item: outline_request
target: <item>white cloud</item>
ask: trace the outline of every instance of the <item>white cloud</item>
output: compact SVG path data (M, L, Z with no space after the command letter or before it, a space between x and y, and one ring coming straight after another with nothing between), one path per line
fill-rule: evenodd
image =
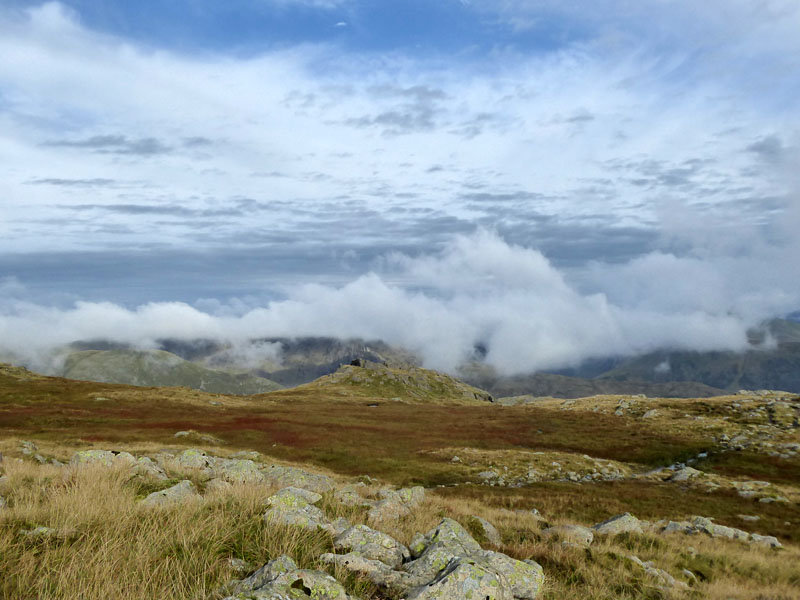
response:
M105 339L147 348L160 338L222 340L247 347L247 340L266 337L315 335L380 339L418 352L430 367L452 371L481 343L488 349L486 360L506 374L572 366L587 358L638 353L663 348L694 349L744 349L747 344L746 331L775 308L769 301L760 313L737 294L739 282L719 278L710 282L705 275L715 266L664 262L664 256L655 254L645 270L639 265L621 265L617 274L611 267L593 293L581 293L537 251L505 243L495 235L481 231L473 236L459 236L437 256L395 257L392 263L398 271L382 276L369 273L341 287L306 285L290 290L287 298L237 315L221 310L215 316L182 303L152 303L130 310L112 304L80 302L67 311L18 302L6 308L0 320L0 339L11 353L33 363L51 348L77 340ZM629 275L628 269L637 271L635 280L643 284L636 298L609 299L609 290ZM385 282L392 274L417 286L397 286ZM669 285L686 283L685 291L664 297ZM794 290L792 301L797 305L800 290Z

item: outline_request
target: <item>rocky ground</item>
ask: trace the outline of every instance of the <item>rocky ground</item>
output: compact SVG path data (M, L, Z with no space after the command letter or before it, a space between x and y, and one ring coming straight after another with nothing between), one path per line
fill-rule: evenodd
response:
M600 396L566 401L549 398L482 399L460 382L421 369L399 370L353 365L308 386L247 399L177 390L145 390L46 378L9 367L0 372L0 418L5 434L0 440L0 525L0 597L253 598L522 598L797 598L800 519L798 397L766 391L695 400L651 399L640 396Z

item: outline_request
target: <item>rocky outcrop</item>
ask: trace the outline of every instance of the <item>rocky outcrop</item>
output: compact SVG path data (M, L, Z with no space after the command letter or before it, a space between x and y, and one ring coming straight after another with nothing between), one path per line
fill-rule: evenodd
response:
M391 567L398 567L411 556L408 549L388 535L379 531L372 529L365 525L356 525L341 533L334 541L334 548L338 550L346 550L355 552L366 559L377 560Z
M315 600L350 600L350 597L342 586L332 577L324 572L306 569L299 569L291 558L285 555L267 563L251 576L233 585L234 593L225 600L276 600L313 598Z
M519 561L501 553L483 550L476 540L456 521L446 518L435 528L424 535L417 533L406 555L401 545L384 534L380 534L381 545L395 549L389 553L381 551L364 554L358 550L359 544L349 544L344 548L352 551L344 555L326 554L321 557L322 561L348 569L365 577L377 585L412 600L479 598L488 598L498 600L535 600L544 581L541 567L533 561ZM403 554L404 562L398 564L399 555Z
M277 465L271 465L262 472L266 481L274 485L282 487L287 487L292 486L320 493L328 492L334 488L334 482L331 478L324 475L312 473L295 467L288 467Z
M475 525L479 532L479 537L485 538L488 543L498 547L502 542L500 534L493 524L481 517L473 515L470 518L474 526Z
M404 488L397 490L381 490L380 494L382 499L376 502L368 512L368 517L371 522L376 523L393 520L411 514L413 510L421 504L425 496L425 490L420 486L416 486L411 488Z
M295 526L314 531L321 529L335 535L335 530L330 521L320 509L315 506L309 500L317 501L322 497L317 494L311 497L308 496L309 491L292 487L286 487L267 499L268 508L263 517L266 522L288 526Z
M634 516L629 513L625 513L613 517L595 525L591 528L598 534L605 535L615 535L623 533L643 533L642 523Z
M184 480L169 488L151 493L142 502L143 505L150 506L166 506L182 502L191 499L198 499L200 497L191 481Z
M782 544L775 536L766 536L748 532L735 528L714 523L712 518L697 516L690 521L667 521L663 520L652 524L650 528L653 532L664 534L677 533L690 534L705 534L713 538L718 538L742 541L770 548L781 548Z

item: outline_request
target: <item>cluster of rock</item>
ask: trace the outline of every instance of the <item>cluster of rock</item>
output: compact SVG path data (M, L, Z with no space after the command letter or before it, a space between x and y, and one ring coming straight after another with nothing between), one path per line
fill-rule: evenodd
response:
M573 524L559 525L542 530L544 537L558 537L564 545L585 547L591 545L595 535L616 535L624 533L642 534L647 533L665 534L680 533L691 535L698 534L705 534L711 537L738 540L772 548L781 548L781 543L774 537L750 533L731 527L714 524L712 518L697 516L690 521L679 521L663 520L652 522L639 519L629 513L625 513L596 524L591 528Z
M321 500L321 494L297 487L287 487L268 497L264 520L271 524L327 532L332 536L335 553L325 553L318 558L321 562L364 577L382 590L412 600L476 598L495 600L535 600L542 586L544 577L541 567L533 561L519 561L501 553L486 550L457 522L447 518L426 534L416 534L409 548L385 533L363 524L352 525L342 518L332 521L315 504ZM289 557L283 556L268 563L247 578L231 583L228 600L241 599L313 598L319 600L349 598L343 588L330 576L320 571L298 569ZM381 510L379 522L389 517L397 518L424 499L423 488L410 488L384 492L380 500L369 500L360 495L360 485L350 485L337 490L335 497L344 504L370 506L370 512L380 506L394 508ZM485 533L499 544L499 533L485 520Z
M340 534L334 541L334 548L344 554L325 553L319 560L365 577L379 588L412 600L475 598L495 600L535 600L542 586L544 577L541 567L533 561L519 561L501 553L482 549L480 545L462 526L452 519L444 518L437 527L425 534L417 534L408 548L387 535L363 525L353 527Z
M747 532L736 528L715 524L710 517L695 516L691 521L668 521L664 520L648 524L648 529L657 533L667 534L671 533L698 534L706 534L714 538L732 539L772 548L781 548L782 546L778 539L773 536L766 536Z
M377 523L388 520L393 520L403 516L410 515L413 511L424 499L424 488L418 486L396 490L388 489L383 489L378 492L379 499L370 499L363 496L366 485L362 483L345 485L335 492L335 498L343 504L350 506L359 506L369 508L368 515L369 521Z
M507 459L509 464L498 466L492 464L506 462L502 454L491 460L490 465L474 475L476 482L484 485L503 487L521 487L543 481L553 481L589 483L593 482L621 480L631 475L631 471L628 466L613 460L599 459L584 455L548 452L526 452L516 451ZM466 455L485 463L490 460L490 456L481 457L479 452L472 450ZM450 462L460 462L464 460L460 455L454 455Z

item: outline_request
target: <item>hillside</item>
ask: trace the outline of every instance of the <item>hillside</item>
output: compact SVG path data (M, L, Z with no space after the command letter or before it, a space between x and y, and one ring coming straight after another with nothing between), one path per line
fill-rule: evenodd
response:
M299 567L290 598L312 597L312 581L334 586L339 599L395 600L420 596L436 580L459 589L457 574L443 568L477 564L500 585L489 599L663 599L692 597L717 599L793 598L800 550L800 398L772 392L692 400L609 396L505 406L469 397L469 388L431 371L394 369L363 363L301 387L254 396L223 396L180 388L148 388L45 377L14 367L0 366L0 548L6 577L0 579L0 597L236 598L258 597L277 563ZM521 579L510 590L500 564L518 566ZM345 554L358 546L365 555Z
M230 373L219 370L213 370L185 360L173 354L160 350L86 350L68 354L59 375L72 379L133 385L167 387L176 386L187 387L213 393L240 394L245 395L256 394L280 389L281 385L267 379L241 373Z

